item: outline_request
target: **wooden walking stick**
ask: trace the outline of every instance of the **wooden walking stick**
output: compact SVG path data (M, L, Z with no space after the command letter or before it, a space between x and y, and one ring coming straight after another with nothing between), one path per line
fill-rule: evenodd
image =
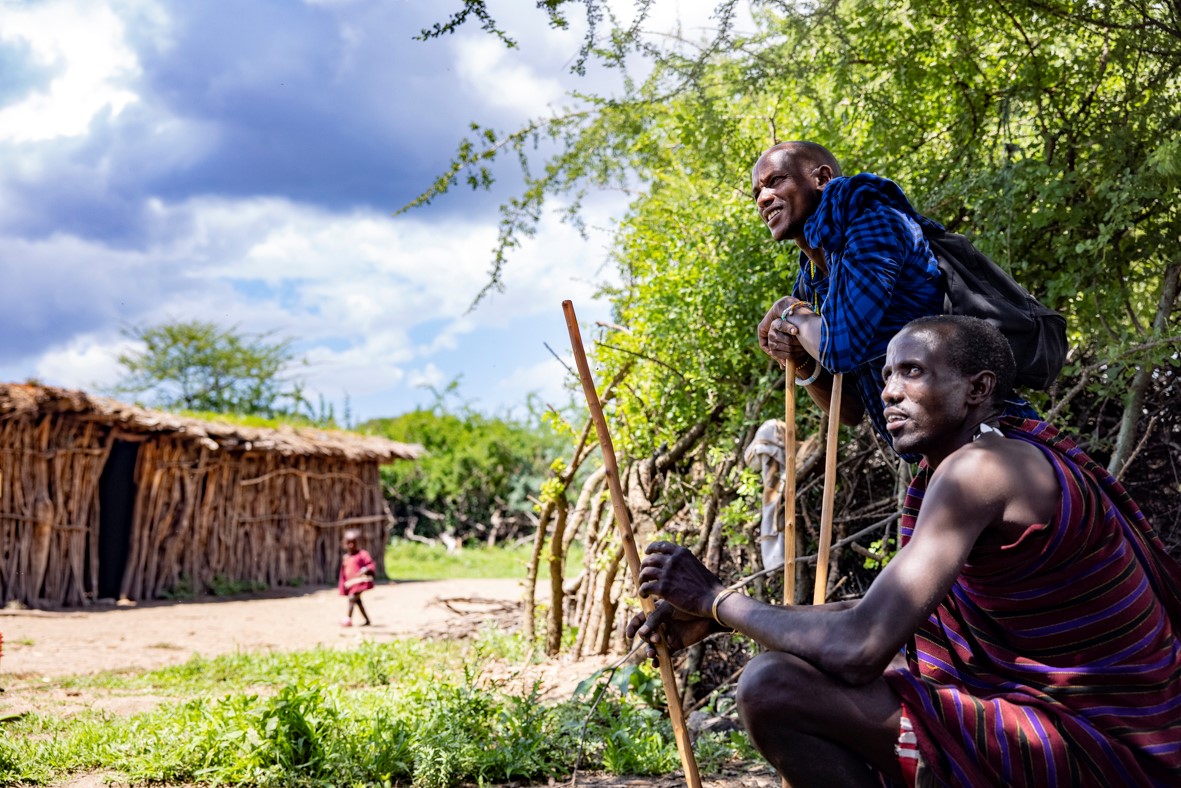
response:
M562 304L580 379L600 443L607 480L617 525L630 570L638 593L640 569L640 559L623 494L613 445L591 375L572 302L565 299ZM688 788L702 788L684 717L680 696L667 647L663 640L655 646L675 739L685 776ZM650 616L656 607L650 599L641 597L641 605L645 613Z
M783 468L784 482L784 579L783 602L785 606L795 604L796 582L796 450L796 364L794 359L789 358L786 365L785 396L784 464ZM785 777L781 779L782 788L792 788Z
M796 579L796 443L796 400L795 391L796 365L794 359L788 359L786 368L785 395L784 465L783 469L784 481L784 580L783 601L785 605L795 603Z
M820 541L817 556L817 565L813 600L813 604L824 604L826 597L829 555L831 546L834 511L835 488L843 374L833 374L829 407L824 484L823 489Z

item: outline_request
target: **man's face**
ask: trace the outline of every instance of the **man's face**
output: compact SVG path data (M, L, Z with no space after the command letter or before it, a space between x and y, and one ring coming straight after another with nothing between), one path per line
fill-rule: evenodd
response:
M968 408L969 379L946 361L938 332L930 329L904 330L895 336L888 346L883 374L885 385L882 395L886 425L897 452L923 454L933 465L960 445Z
M791 148L772 148L761 156L752 170L752 193L760 215L776 241L802 239L804 223L815 211L820 201L822 188L827 179L805 171L812 168L809 162L794 155Z

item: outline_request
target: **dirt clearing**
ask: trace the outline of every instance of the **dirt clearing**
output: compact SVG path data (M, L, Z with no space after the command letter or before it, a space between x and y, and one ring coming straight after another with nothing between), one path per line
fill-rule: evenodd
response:
M0 610L0 631L4 638L0 672L0 687L13 679L48 678L112 670L145 670L181 663L198 654L207 657L240 651L299 650L321 646L346 648L363 639L378 641L472 631L486 621L514 627L521 590L520 580L460 580L384 583L363 595L374 626L341 628L347 604L334 588L316 588L269 592L244 598L221 598L176 602L150 602L131 607L96 606L85 609L55 612Z

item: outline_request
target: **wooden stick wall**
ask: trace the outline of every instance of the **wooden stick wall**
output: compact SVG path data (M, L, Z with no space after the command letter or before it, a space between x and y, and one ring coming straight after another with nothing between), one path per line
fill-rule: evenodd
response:
M98 482L110 450L109 431L93 423L44 416L0 420L0 604L15 599L25 604L39 603L54 606L86 604L97 583Z
M142 445L137 461L138 486L130 555L120 594L133 599L151 598L178 588L190 588L200 593L222 584L254 584L265 586L332 583L336 581L344 529L354 528L361 532L361 543L379 556L387 539L390 516L381 492L378 465L314 456L293 457L261 452L215 452L169 436Z
M199 593L236 584L281 585L335 583L344 529L359 529L363 545L380 560L391 519L382 494L377 463L316 455L284 456L274 452L210 450L194 440L156 434L141 442L134 476L136 489L129 555L121 586L121 596L141 600L183 590ZM0 419L0 605L14 599L31 606L73 606L89 604L98 589L99 482L114 439L111 425L82 415L51 413Z

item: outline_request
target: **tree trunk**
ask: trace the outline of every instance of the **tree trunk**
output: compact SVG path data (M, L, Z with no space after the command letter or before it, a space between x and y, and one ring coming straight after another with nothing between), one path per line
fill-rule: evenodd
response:
M539 563L547 532L549 522L554 506L548 501L543 506L539 516L535 537L533 549L527 569L525 585L523 594L522 617L522 628L527 642L532 642L536 635L534 619L535 611L535 594Z
M1145 393L1156 368L1146 363L1140 365L1136 372L1126 398L1115 449L1109 463L1111 472L1119 478L1123 475L1130 460L1136 440L1137 427L1141 418ZM1168 267L1162 280L1161 293L1152 325L1153 333L1162 337L1167 331L1170 318L1178 295L1179 281L1181 277L1181 264L1175 263Z
M623 547L619 545L605 573L602 589L601 602L600 637L597 644L596 653L601 655L609 653L610 643L618 601L612 598L612 593L624 553Z
M556 515L553 533L550 539L550 548L548 561L550 578L551 600L545 648L547 655L556 656L560 649L563 626L563 617L565 604L563 588L564 536L568 518L568 503L563 493L556 502Z

